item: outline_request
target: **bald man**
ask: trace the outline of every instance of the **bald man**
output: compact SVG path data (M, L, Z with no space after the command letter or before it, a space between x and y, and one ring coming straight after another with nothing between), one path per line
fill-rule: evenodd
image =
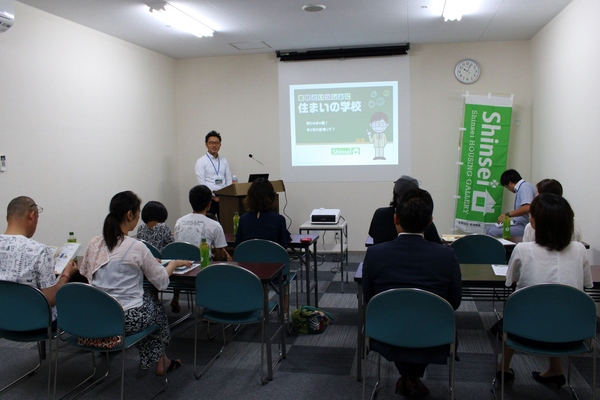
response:
M0 235L0 280L22 283L40 289L52 306L54 306L56 293L60 287L69 282L70 278L77 270L75 263L71 260L64 270L61 276L57 279L54 273L54 264L52 254L46 245L31 239L36 230L39 216L43 209L30 198L23 195L12 200L7 207L7 228L4 234ZM55 310L53 316L55 320Z

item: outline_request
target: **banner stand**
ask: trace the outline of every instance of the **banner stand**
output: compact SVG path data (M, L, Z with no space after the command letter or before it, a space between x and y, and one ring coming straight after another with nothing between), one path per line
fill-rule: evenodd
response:
M472 95L467 92L463 96L463 124L459 134L459 146L457 166L457 190L455 198L455 218L452 232L475 233L485 233L487 225L496 223L502 209L503 188L500 183L500 176L506 169L513 101L514 95L493 94L483 95Z

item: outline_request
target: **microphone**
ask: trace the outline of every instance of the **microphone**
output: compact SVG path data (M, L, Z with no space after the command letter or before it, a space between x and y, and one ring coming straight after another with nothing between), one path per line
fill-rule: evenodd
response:
M249 158L250 158L262 165L264 168L264 164L260 161L258 159L254 158L252 154L249 154Z

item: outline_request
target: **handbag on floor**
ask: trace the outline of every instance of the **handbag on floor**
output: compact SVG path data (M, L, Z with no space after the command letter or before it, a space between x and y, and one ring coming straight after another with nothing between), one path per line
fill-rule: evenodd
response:
M303 306L300 308L295 310L292 314L292 321L294 329L299 333L312 334L319 334L325 331L330 321L335 319L330 313L318 308L309 306Z

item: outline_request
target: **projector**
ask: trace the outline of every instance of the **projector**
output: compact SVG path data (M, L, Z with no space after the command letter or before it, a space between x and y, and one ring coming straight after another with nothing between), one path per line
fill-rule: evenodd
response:
M313 210L310 216L310 222L313 224L330 224L334 225L338 223L340 215L340 209L330 209L321 208Z

